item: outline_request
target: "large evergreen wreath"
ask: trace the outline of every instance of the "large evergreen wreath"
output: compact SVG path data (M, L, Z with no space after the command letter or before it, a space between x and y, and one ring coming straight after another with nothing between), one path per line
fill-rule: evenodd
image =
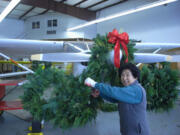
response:
M44 120L53 122L55 126L65 129L82 126L96 118L97 114L97 110L100 109L103 111L113 111L117 109L115 104L106 103L100 98L93 98L91 95L91 88L84 85L84 81L86 77L91 77L97 81L104 82L108 83L112 85L119 85L118 73L118 69L108 62L108 53L113 49L114 45L109 43L108 42L107 36L102 36L98 35L94 40L95 44L91 50L91 55L89 63L87 68L80 76L76 77L72 75L67 75L61 70L50 67L46 64L45 66L39 66L34 74L28 77L29 82L24 85L24 94L21 98L23 103L24 109L28 110L33 115L34 119L39 120L45 119ZM133 61L133 54L135 50L133 47L135 45L131 40L127 46L129 54L129 61ZM124 57L121 61L122 65L124 62Z

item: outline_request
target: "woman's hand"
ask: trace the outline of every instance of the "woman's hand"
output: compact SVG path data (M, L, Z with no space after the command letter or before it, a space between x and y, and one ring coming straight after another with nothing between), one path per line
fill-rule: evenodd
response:
M99 90L95 89L93 90L92 91L91 95L95 98L97 98L100 94Z

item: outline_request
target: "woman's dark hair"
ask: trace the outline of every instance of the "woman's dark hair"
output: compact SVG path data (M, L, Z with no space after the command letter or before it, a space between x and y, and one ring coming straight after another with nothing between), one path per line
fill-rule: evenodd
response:
M138 79L139 82L140 78L140 70L136 67L137 66L131 63L127 63L123 65L119 68L119 77L121 77L122 71L126 69L130 70L133 76L133 77Z

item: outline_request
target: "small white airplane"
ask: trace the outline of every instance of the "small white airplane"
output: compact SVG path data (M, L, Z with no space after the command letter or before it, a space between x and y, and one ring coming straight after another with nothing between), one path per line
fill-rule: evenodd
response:
M77 63L90 61L89 60L90 55L85 52L90 52L90 48L93 46L93 42L81 42L83 41L75 42L53 41L37 40L33 40L11 39L0 39L0 55L5 58L9 60L14 61L7 56L9 56L14 59L18 59L28 57L26 58L30 58L31 55L31 60L45 61L54 62L73 62ZM135 48L138 49L138 52L134 54L134 59L136 63L147 63L166 62L164 61L171 62L180 62L180 55L172 56L173 55L160 54L156 53L163 50L167 50L176 48L180 48L180 43L136 43ZM20 64L17 65L20 66L26 70L26 71L21 73L5 74L0 74L0 78L9 76L14 75L18 75L30 73L33 73L33 71L27 68ZM143 53L149 51L150 49L151 53ZM16 64L18 63L13 62Z

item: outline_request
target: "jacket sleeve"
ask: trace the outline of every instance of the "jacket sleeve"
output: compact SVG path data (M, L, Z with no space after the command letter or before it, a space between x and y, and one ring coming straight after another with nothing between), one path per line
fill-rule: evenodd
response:
M107 84L101 83L96 83L95 88L99 90L100 91L100 95L104 95L115 100L121 101L124 102L133 104L138 103L140 103L142 100L142 90L140 86L136 85L131 85L124 87L114 87Z
M100 92L100 96L104 99L108 101L113 103L117 103L118 101L107 96L101 93Z

